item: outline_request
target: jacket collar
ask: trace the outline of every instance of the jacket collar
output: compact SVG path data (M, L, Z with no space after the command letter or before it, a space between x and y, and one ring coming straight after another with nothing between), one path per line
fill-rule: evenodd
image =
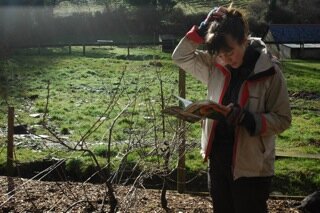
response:
M249 41L249 45L253 47L260 52L260 55L258 59L257 60L252 73L250 75L248 79L249 80L258 80L265 77L272 76L275 72L274 68L274 64L272 60L272 55L268 52L265 44L258 38L250 38Z
M253 72L249 73L248 80L257 80L261 78L261 77L266 78L264 77L272 76L275 72L274 68L274 64L272 56L267 50L265 43L260 39L258 38L254 38L250 37L249 40L249 45L259 52L260 54L254 66L253 67ZM230 75L230 71L228 67L228 66L223 67L219 62L220 61L217 61L216 66L217 67L223 72L223 74L228 76Z
M255 49L260 52L260 55L255 65L254 69L253 74L255 74L269 70L272 66L273 68L272 57L270 53L268 53L265 43L258 38L249 38L249 45L253 47Z

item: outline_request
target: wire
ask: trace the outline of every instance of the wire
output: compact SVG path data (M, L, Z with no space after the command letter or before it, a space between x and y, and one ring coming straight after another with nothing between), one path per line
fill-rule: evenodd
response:
M47 168L36 175L29 179L21 185L20 184L18 188L17 186L14 190L12 190L9 192L3 195L6 196L7 196L12 193L17 191L20 188L26 184L33 180L39 176L43 173L48 172L42 176L42 177L38 179L39 181L49 174L55 169L59 166L64 162L67 161L64 159L57 162L57 163ZM0 206L1 207L9 201L14 197L15 197L15 194L11 195L5 202L3 202Z

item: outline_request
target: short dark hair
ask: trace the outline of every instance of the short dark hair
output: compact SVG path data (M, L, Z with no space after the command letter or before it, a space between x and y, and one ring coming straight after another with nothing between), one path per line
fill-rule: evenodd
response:
M229 8L226 13L220 20L214 21L210 24L208 31L205 38L205 43L207 44L207 48L210 54L215 54L223 51L227 52L231 50L231 48L228 44L226 38L227 36L231 36L231 38L235 39L240 45L249 34L249 29L247 20L243 13L239 10L234 8Z

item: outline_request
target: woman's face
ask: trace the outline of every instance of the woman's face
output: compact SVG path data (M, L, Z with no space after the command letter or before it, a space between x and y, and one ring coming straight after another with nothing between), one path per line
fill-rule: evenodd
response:
M242 65L245 52L247 44L247 40L244 41L239 44L237 41L229 36L227 36L227 42L230 49L229 51L220 51L217 56L219 58L223 65L228 65L232 67L233 68L238 68Z

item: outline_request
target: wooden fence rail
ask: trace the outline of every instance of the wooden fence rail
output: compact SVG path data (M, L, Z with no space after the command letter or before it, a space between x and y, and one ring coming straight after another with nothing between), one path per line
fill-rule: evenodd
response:
M115 42L112 40L98 40L95 42L76 42L62 43L50 44L26 45L8 45L8 47L15 49L19 49L38 48L38 54L41 54L41 48L55 48L68 47L68 51L70 55L72 51L72 47L82 47L83 49L83 55L87 54L86 53L86 47L89 46L97 46L101 47L106 46L115 46L126 47L128 50L128 57L130 54L130 48L133 48L137 46L153 46L162 45L162 49L164 50L168 44L169 41L171 47L174 48L177 43L178 45L178 41L179 40L150 42L151 41L145 42L132 42L128 41L124 42ZM302 47L306 44L311 44L316 43L313 41L302 41L304 42L298 41L280 42L272 41L264 41L265 44L298 44ZM169 51L173 51L173 48L172 50Z
M29 45L10 46L10 48L17 49L27 49L36 48L38 49L38 53L40 56L41 52L41 48L59 48L68 47L68 53L71 54L72 52L72 47L82 47L83 51L82 51L84 56L86 53L86 47L89 46L97 46L101 47L106 46L111 46L126 47L128 50L128 55L130 55L130 48L133 48L139 46L154 46L161 45L164 43L162 42L117 42L110 41L106 42L95 42L75 43L67 43L49 44Z

